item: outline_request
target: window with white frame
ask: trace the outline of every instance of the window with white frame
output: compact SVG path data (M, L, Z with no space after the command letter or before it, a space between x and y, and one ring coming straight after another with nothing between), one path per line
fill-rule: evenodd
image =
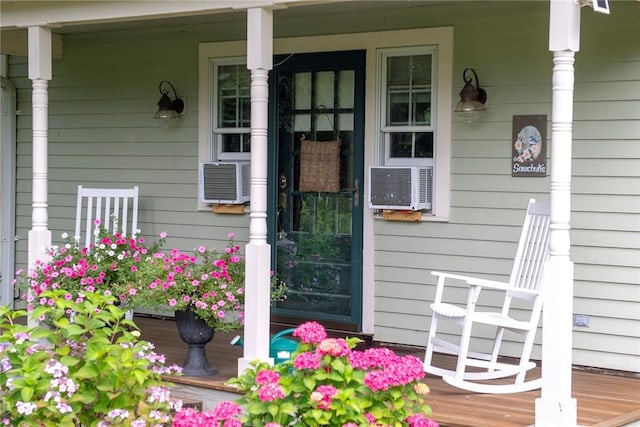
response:
M380 166L371 170L371 204L386 209L418 209L431 218L445 219L449 209L443 205L440 210L436 209L436 192L438 186L448 193L448 181L443 180L442 185L436 181L436 151L440 151L439 159L444 160L448 157L448 138L436 139L437 127L436 112L442 108L437 98L437 88L440 83L436 81L438 66L437 59L438 46L420 46L378 49L379 95L379 129L378 149ZM447 166L441 172L449 173Z
M211 145L210 154L214 157L209 160L249 160L251 147L250 140L250 107L251 103L250 94L251 77L244 58L210 59L211 93L212 99L211 103L213 107Z
M435 47L417 47L413 48L386 49L380 51L382 84L380 91L382 98L381 107L381 129L384 153L384 164L391 166L433 166L435 122L435 85L433 84L435 64Z

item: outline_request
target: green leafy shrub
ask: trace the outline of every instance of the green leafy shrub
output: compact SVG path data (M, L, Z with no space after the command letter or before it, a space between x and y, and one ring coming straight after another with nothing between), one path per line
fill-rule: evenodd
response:
M164 366L164 356L154 353L152 344L139 339L139 331L133 322L125 319L123 310L114 303L116 298L97 292L80 293L74 296L67 290L44 290L33 302L32 316L43 321L43 325L33 327L17 322L27 314L22 310L12 311L5 306L0 306L0 423L18 427L75 427L136 427L164 425L170 421L171 410L179 409L180 403L171 399L168 387L161 379L161 375L179 372L180 368Z

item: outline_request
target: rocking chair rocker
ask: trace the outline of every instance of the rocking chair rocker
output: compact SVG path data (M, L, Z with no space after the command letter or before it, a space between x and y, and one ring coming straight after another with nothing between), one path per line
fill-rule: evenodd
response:
M508 284L494 281L435 271L431 273L438 277L435 299L431 305L432 316L424 362L424 371L442 377L444 381L456 387L478 393L513 393L533 390L541 387L541 379L525 380L527 372L536 366L530 357L542 308L544 287L543 268L548 255L548 247L550 218L549 205L530 199ZM517 364L498 361L505 330L515 332L524 336L521 355ZM488 325L496 328L495 339L490 353L469 351L473 325ZM505 297L500 311L477 311L478 298L483 289L502 293ZM457 289L465 284L469 286L465 308L444 301L446 287L452 281ZM437 336L437 328L441 320L452 322L462 328L459 344L453 343ZM457 355L456 369L452 370L432 365L434 352L441 352ZM513 299L523 301L531 312L526 316L513 317ZM515 376L514 382L505 384L485 381ZM522 311L522 304L518 304L517 310Z

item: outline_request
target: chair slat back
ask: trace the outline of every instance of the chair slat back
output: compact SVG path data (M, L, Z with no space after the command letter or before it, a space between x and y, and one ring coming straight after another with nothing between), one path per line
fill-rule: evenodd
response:
M533 199L531 199L528 206L510 278L511 285L517 288L532 290L536 291L539 290L542 278L544 264L548 257L549 251L550 211L550 207L548 203L537 202Z
M137 230L138 208L138 187L123 189L97 188L86 188L79 184L78 188L76 214L75 231L74 238L80 243L83 237L81 233L83 219L85 224L84 231L84 246L89 247L95 240L94 230L101 227L112 233L120 232L124 236L135 237Z

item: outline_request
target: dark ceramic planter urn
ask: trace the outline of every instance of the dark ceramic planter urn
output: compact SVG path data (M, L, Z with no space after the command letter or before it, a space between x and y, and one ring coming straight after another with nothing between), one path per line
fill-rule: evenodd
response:
M175 317L176 323L180 337L188 346L188 351L185 363L183 365L183 374L189 376L199 376L197 377L216 375L217 369L209 365L205 350L205 345L213 339L215 332L205 321L195 315L194 311L186 310L184 311L180 310L175 312Z

